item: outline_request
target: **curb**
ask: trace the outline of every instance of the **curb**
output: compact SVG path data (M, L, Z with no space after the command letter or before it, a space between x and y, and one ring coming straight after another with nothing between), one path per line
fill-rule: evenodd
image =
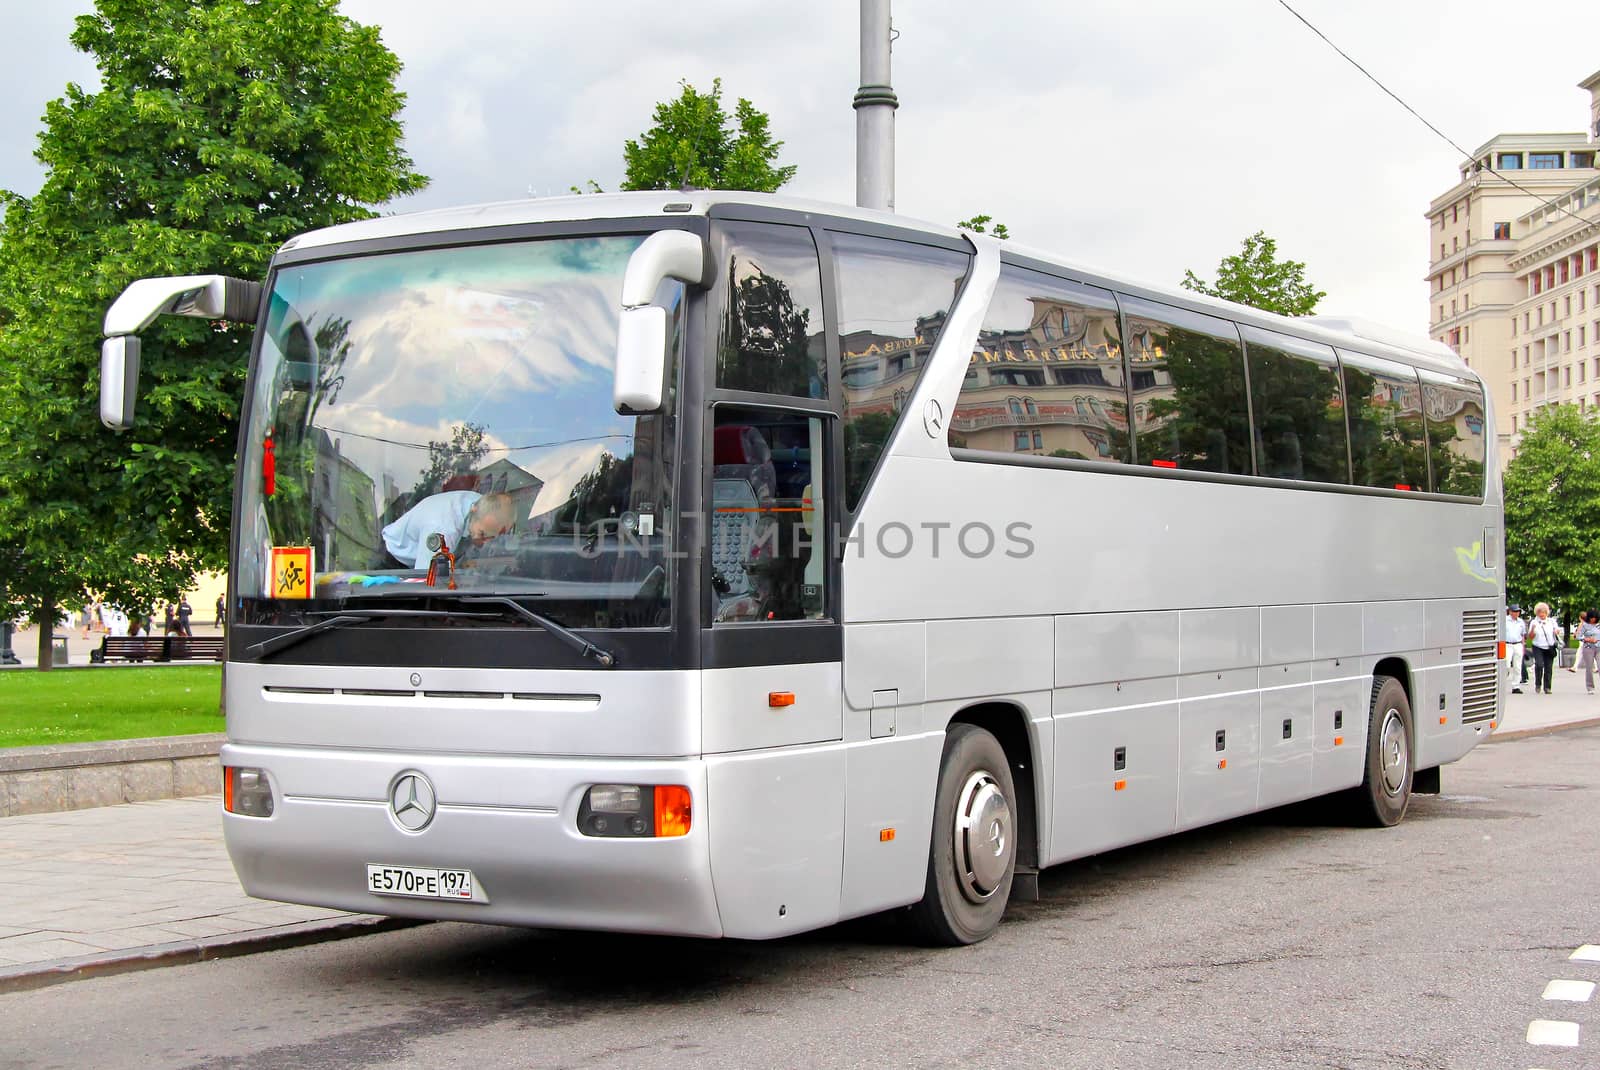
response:
M1509 731L1495 731L1485 743L1508 742L1520 739L1537 737L1569 730L1600 726L1600 718L1591 718L1582 720Z
M0 749L0 818L215 793L220 783L218 753L227 736L222 733L202 734L21 747Z
M432 923L421 919L369 916L358 916L352 919L330 922L305 922L207 938L172 942L53 961L0 969L0 994L33 990L73 981L156 968L190 964L381 933Z

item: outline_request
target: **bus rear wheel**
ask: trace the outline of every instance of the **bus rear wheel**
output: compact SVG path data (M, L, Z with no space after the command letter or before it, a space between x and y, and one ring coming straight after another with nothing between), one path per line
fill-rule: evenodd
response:
M1016 863L1016 799L1009 763L1002 747L990 732L969 724L953 724L946 733L936 798L924 898L912 908L913 923L927 942L947 946L971 945L988 937L999 924L1009 898Z
M1376 675L1369 715L1366 768L1362 785L1350 793L1351 815L1360 823L1376 827L1392 827L1402 820L1407 810L1412 790L1414 771L1412 766L1410 738L1413 724L1412 712L1403 686L1398 679Z

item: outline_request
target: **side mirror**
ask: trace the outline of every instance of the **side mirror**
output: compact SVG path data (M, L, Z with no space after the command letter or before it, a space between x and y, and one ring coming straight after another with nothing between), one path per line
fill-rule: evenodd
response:
M254 323L261 298L263 284L219 275L142 278L130 284L109 308L102 324L106 335L101 354L101 422L108 428L121 431L132 427L140 363L139 333L163 313L242 323Z
M630 257L623 280L614 383L614 405L618 412L645 413L658 411L663 403L668 317L665 309L651 303L660 284L670 278L698 285L705 274L705 250L701 238L685 231L664 229L647 237Z
M140 364L140 339L134 335L120 335L105 339L102 345L101 366L100 418L103 425L112 430L123 431L132 428Z

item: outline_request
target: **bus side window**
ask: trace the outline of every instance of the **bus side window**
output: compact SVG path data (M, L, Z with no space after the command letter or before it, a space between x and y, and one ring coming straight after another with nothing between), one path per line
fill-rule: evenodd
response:
M717 388L821 399L829 397L820 266L810 229L796 226L728 221L717 229L714 240L718 276L712 305L718 315L715 355Z
M1116 302L1109 291L1005 264L986 314L948 429L950 447L1001 453L1023 453L1075 460L1125 462L1129 460L1127 405L1122 342Z
M845 507L854 511L910 396L918 382L968 268L969 254L900 240L833 232L829 236L837 283L842 390L844 405Z
M1248 475L1253 468L1243 355L1237 327L1230 321L1137 298L1118 295L1127 319L1129 358L1134 377L1134 427L1138 463L1178 469Z
M1245 325L1242 329L1247 354L1258 472L1259 476L1333 483L1350 482L1344 402L1337 362L1333 348Z
M1414 369L1398 363L1341 351L1353 467L1353 481L1355 485L1425 492L1429 486L1420 384Z
M825 443L828 429L822 416L718 404L715 411L712 447L710 555L713 619L715 623L789 621L820 618L826 615Z
M1484 411L1481 388L1475 383L1428 373L1423 380L1423 396L1434 492L1480 497L1484 494L1484 475L1486 448Z

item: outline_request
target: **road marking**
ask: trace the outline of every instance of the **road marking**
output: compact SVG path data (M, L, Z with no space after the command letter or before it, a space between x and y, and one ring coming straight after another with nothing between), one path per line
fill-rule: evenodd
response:
M1572 1022L1545 1020L1534 1020L1529 1025L1526 1037L1527 1042L1534 1045L1549 1046L1576 1047L1579 1042L1579 1023Z
M1600 945L1584 944L1568 957L1571 961L1600 962Z
M1590 1000L1596 987L1595 982L1568 980L1552 980L1547 985L1541 997L1546 1000L1556 1000L1576 1002L1586 1002Z

